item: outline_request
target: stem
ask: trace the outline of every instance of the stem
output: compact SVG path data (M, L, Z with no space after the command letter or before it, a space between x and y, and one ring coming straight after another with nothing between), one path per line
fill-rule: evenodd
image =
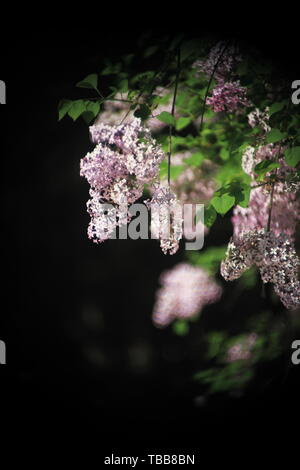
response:
M270 204L268 220L267 229L268 233L270 231L271 221L272 214L273 200L274 191L275 183L272 183L272 187L270 197Z
M268 182L264 182L259 184L258 184L254 186L252 186L250 187L251 191L253 189L255 189L262 186L269 184Z
M199 134L201 134L203 123L204 116L206 104L207 99L209 91L214 75L221 60L225 52L225 51L229 45L229 42L227 42L224 47L218 58L218 59L214 67L207 86L204 99L202 111L201 116L200 126L199 130Z
M179 79L180 69L180 48L178 48L177 57L177 65L176 76L174 92L171 113L171 114L174 119L175 112L175 108L177 92ZM168 163L168 184L170 188L170 180L171 164L172 144L172 130L173 124L170 124L169 129L169 142Z
M273 204L273 198L274 194L275 182L273 182L270 196L270 204L268 220L267 229L268 233L270 231L271 223L272 212ZM279 157L281 149L281 145L280 144L278 149L277 156L278 157ZM277 173L277 169L276 167L275 174L276 175Z

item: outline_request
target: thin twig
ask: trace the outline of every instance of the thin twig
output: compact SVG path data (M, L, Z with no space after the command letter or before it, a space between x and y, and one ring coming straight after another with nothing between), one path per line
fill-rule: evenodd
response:
M272 187L270 197L270 204L268 220L267 229L268 233L270 231L271 223L272 212L273 204L273 199L275 186L275 182L272 182ZM279 155L281 150L281 146L280 144L278 150L277 154L277 158ZM277 167L275 170L275 177L277 173Z
M273 181L270 197L270 204L268 220L267 229L268 233L270 231L271 221L272 213L273 203L273 199L275 184Z
M172 104L171 114L174 119L175 112L175 108L177 92L179 79L180 69L180 47L178 48L177 57L177 65L176 76L175 85ZM170 182L171 164L172 144L172 130L173 124L169 124L169 142L168 163L168 184L170 188Z
M209 91L214 75L223 56L225 52L225 51L229 45L229 42L227 42L224 47L218 58L218 59L214 67L212 72L206 89L203 105L199 130L199 134L201 134L203 123L204 116L206 104L207 99Z

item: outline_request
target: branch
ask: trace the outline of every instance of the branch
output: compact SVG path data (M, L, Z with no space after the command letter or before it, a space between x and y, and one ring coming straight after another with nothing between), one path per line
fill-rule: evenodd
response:
M174 119L175 112L175 108L177 92L179 79L180 69L180 47L178 48L177 57L177 65L176 76L174 92L173 97L172 107L171 114ZM168 184L170 187L170 178L171 164L172 144L172 129L173 125L171 124L170 123L169 130L169 142L168 163Z
M199 130L199 134L201 134L203 123L204 116L206 104L207 99L209 91L214 75L223 56L225 52L225 51L229 45L229 42L227 42L224 47L222 51L219 56L219 57L214 67L208 83L204 99L202 111L201 116L200 126Z

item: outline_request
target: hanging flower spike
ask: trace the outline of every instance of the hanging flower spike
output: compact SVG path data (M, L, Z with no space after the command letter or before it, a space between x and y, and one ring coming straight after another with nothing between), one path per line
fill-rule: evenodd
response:
M149 130L141 125L140 119L135 118L129 123L113 126L101 123L90 127L91 140L97 144L94 150L86 155L81 161L80 175L85 177L91 186L90 194L92 198L88 203L88 211L91 216L91 220L88 230L88 235L94 242L99 243L109 238L117 227L126 224L129 220L127 214L125 218L123 211L118 210L117 206L133 203L142 196L144 184L150 182L157 177L161 161L166 157L161 148L152 137ZM103 210L102 203L112 204L116 209L114 215Z
M233 280L238 278L249 268L254 264L259 268L263 283L271 282L274 286L275 291L279 296L286 308L293 309L297 308L300 304L300 284L298 280L298 268L300 262L290 238L284 234L276 236L274 233L261 230L245 232L239 237L232 239L229 244L225 259L221 264L221 274L225 280Z
M159 239L161 248L164 254L175 254L179 248L179 241L181 240L183 232L183 226L182 207L175 194L171 191L169 187L159 186L153 192L152 200L146 202L147 206L151 209L151 232L153 237Z

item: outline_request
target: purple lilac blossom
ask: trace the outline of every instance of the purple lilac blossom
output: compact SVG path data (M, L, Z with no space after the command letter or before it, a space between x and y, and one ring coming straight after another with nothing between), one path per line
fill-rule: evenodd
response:
M222 288L210 277L206 271L199 267L195 267L186 263L181 263L176 265L170 270L163 272L160 277L161 288L156 292L156 300L153 312L153 321L156 326L161 327L165 327L176 319L184 319L192 317L198 314L208 304L216 302L220 299L222 292Z
M221 262L221 273L225 280L233 280L238 278L249 268L253 265L258 266L263 283L271 282L274 286L274 289L277 294L286 308L291 309L297 308L300 304L300 283L298 279L298 269L300 262L290 237L284 234L276 235L272 232L268 232L264 230L251 230L231 239L228 246L225 260Z
M104 202L114 205L131 204L142 196L144 184L152 182L158 175L160 163L164 159L165 155L161 148L151 136L150 131L141 125L141 120L136 118L129 123L113 126L101 123L90 127L91 138L96 145L95 149L82 158L80 166L80 175L85 177L91 186L90 194L92 198L87 202L88 211L91 216L91 220L88 230L88 235L96 244L108 239L116 227L127 223L127 215L125 218L122 211L116 211L116 218L112 213L106 222L105 217L106 213L101 206Z

